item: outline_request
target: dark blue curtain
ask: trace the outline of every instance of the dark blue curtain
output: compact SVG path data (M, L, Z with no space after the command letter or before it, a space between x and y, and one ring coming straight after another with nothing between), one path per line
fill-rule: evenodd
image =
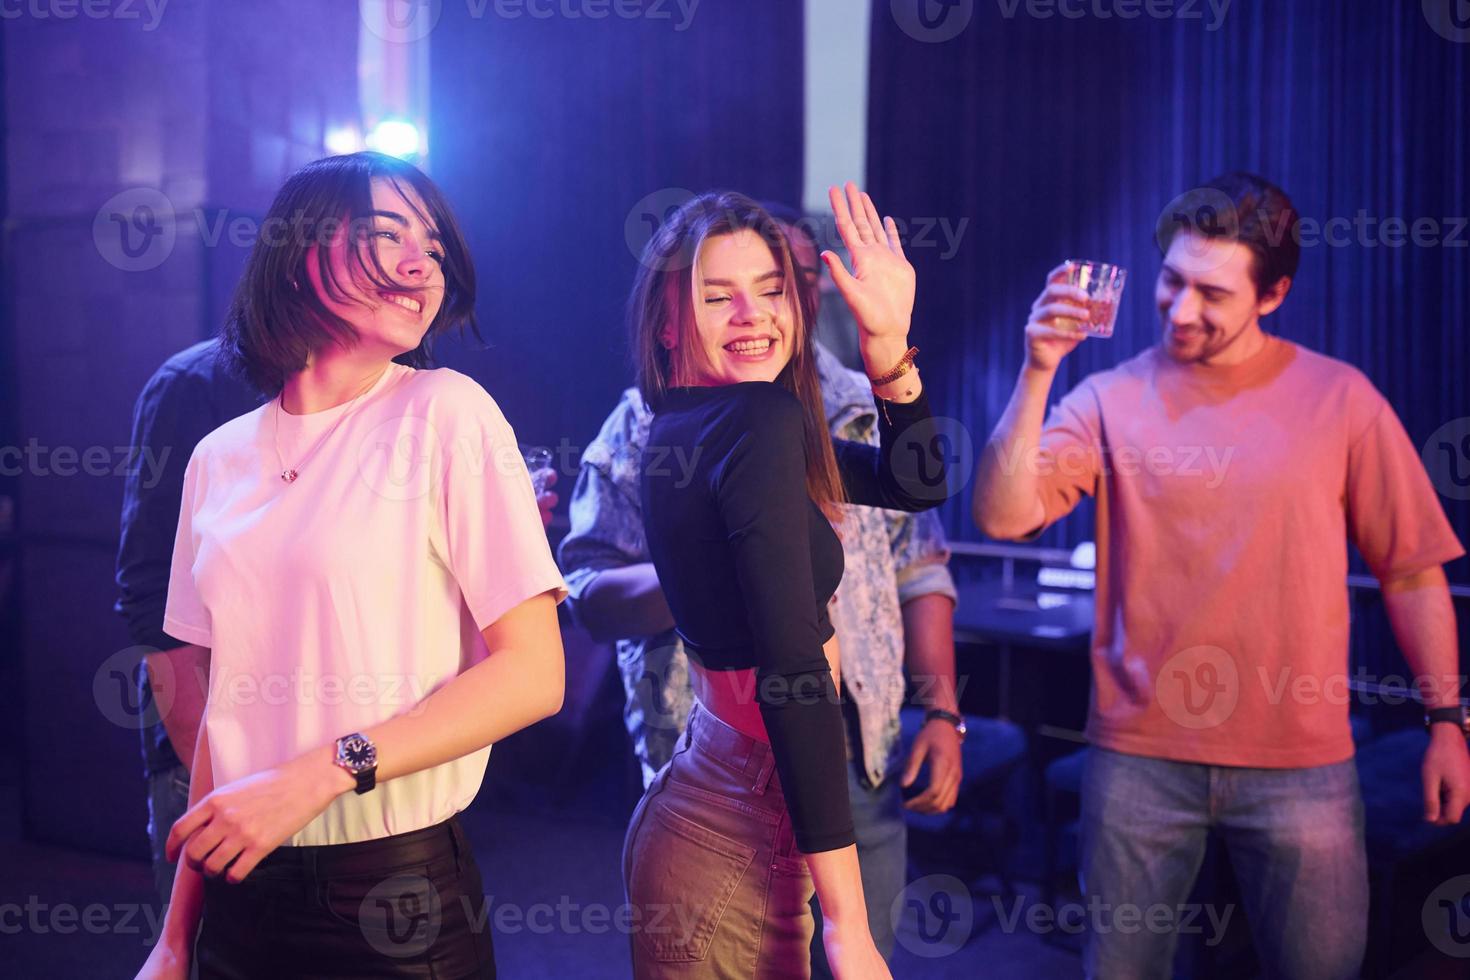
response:
M443 18L432 37L432 168L465 226L480 274L478 311L488 346L445 344L442 360L478 378L501 404L523 443L586 445L630 379L622 313L636 267L635 250L683 190L729 187L763 198L798 200L802 173L802 5L784 0L702 0L686 25L678 4L611 5L607 18L497 18L495 4L484 5L484 17L470 16L474 5L443 4ZM618 17L618 7L668 16ZM573 474L563 474L563 497Z
M1160 257L1154 238L1155 220L1174 195L1229 169L1256 171L1283 186L1320 234L1305 238L1300 272L1285 307L1265 322L1267 330L1361 367L1392 403L1417 446L1457 418L1470 436L1470 247L1467 137L1470 115L1470 24L1453 20L1454 3L1234 0L1221 20L1203 1L1189 6L1198 18L1103 17L1119 4L1065 4L1086 16L1066 18L1055 4L999 3L879 0L874 4L868 178L881 208L918 224L927 219L969 224L952 256L941 237L909 251L921 276L915 336L939 405L968 426L978 449L999 417L1021 364L1024 320L1047 270L1064 257L1106 258L1127 265L1132 275L1114 339L1087 342L1065 363L1054 399L1092 372L1112 366L1155 342L1158 327L1150 296ZM1371 609L1357 641L1388 673L1396 662L1381 615ZM1091 536L1092 510L1087 504L1042 541L1066 545ZM1470 502L1442 492L1440 499L1462 540L1470 543ZM977 538L965 497L946 505L948 528L960 538ZM1461 467L1470 467L1470 442L1430 448L1459 454ZM1452 580L1470 582L1470 562L1462 559L1447 567ZM1420 221L1418 245L1404 232ZM1468 615L1461 604L1462 649Z

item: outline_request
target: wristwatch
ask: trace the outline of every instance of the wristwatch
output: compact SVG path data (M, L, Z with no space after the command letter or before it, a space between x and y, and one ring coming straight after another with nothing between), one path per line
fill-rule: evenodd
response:
M1463 705L1457 705L1448 707L1426 710L1424 720L1426 731L1431 730L1433 723L1446 723L1455 725L1466 737L1470 737L1470 711Z
M924 718L925 724L934 719L942 720L952 725L956 730L963 742L967 732L967 726L961 716L942 709L932 708L926 711Z
M336 740L334 763L354 776L357 784L355 790L356 794L364 794L374 788L377 762L376 748L373 742L361 733L352 733Z

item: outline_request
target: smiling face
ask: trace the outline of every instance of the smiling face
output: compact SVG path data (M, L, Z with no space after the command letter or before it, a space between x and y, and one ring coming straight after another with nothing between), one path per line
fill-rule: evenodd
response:
M675 383L698 386L715 386L751 381L775 381L790 360L797 341L794 308L781 260L758 234L749 229L741 229L708 238L700 249L693 270L693 324L681 332L672 320L661 331L662 342L672 349L682 344L698 345L695 356L685 359L690 374Z
M1279 307L1290 287L1290 278L1284 278L1264 294L1259 294L1252 276L1253 252L1240 242L1227 238L1211 238L1183 231L1173 237L1156 281L1155 300L1163 328L1162 348L1175 361L1220 364L1236 363L1254 354L1264 340L1258 321Z
M363 231L360 238L345 230L330 241L328 259L333 280L342 286L341 291L325 288L314 253L306 263L307 273L324 307L351 325L358 335L353 347L356 353L394 356L417 348L438 314L444 300L443 246L437 229L426 223L428 210L413 189L380 177L371 181L372 211L353 223ZM374 267L374 255L390 288L374 283L366 271ZM362 250L359 257L349 253L354 248Z

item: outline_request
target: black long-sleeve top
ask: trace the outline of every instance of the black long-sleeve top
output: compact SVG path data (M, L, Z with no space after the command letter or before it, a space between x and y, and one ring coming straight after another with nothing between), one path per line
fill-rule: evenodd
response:
M826 607L843 574L843 554L839 538L805 489L806 457L801 406L793 394L775 382L748 382L723 386L672 389L655 415L642 457L643 512L650 553L678 630L691 656L706 670L756 669L756 697L770 740L799 849L807 853L837 849L855 842L844 769L845 747L841 707L822 645L833 635ZM928 509L943 501L944 461L937 461L938 491L933 470L910 479L893 470L895 451L930 414L924 393L911 404L890 403L880 417L880 448L836 439L833 446L849 502L909 512Z

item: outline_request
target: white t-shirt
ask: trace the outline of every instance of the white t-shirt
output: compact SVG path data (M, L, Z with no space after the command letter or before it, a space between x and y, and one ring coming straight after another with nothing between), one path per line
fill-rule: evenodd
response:
M490 395L473 379L449 369L416 370L393 363L362 398L302 417L279 412L274 401L213 431L198 444L187 467L164 624L169 636L212 649L206 720L215 786L222 786L410 710L487 653L479 632L516 605L548 590L565 597L514 433ZM479 790L490 751L488 747L447 763L381 783L364 795L348 791L285 844L337 844L405 833L443 821L466 806ZM300 473L294 484L281 480L276 427L281 456Z

